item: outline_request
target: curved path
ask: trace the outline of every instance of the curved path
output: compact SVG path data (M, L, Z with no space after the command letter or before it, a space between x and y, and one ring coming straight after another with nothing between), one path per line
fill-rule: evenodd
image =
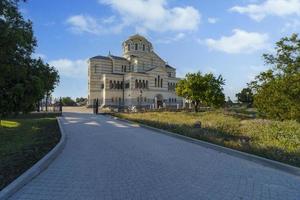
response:
M277 170L262 166L256 163L222 153L182 140L122 122L103 116L95 116L91 114L65 113L62 122L63 126L68 138L66 146L63 151L46 170L15 194L11 199L56 199L60 200L67 199L81 199L85 200L94 199L179 199L187 200L196 199L248 200L257 199L267 200L271 199L300 200L300 178Z

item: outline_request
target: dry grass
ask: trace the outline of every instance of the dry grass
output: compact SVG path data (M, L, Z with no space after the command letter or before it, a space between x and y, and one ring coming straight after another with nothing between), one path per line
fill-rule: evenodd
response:
M235 116L225 114L223 111L213 111L211 112L194 113L186 112L157 112L135 113L131 114L123 113L115 114L119 117L171 131L184 135L218 144L224 146L251 153L300 167L300 124L295 121L275 121L260 119L246 119ZM193 128L196 121L201 121L202 128Z

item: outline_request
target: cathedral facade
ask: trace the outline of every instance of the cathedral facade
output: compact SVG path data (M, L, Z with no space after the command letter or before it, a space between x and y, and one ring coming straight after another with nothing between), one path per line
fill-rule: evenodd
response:
M130 37L122 43L123 53L122 57L109 54L108 56L96 56L89 59L88 64L88 105L91 107L95 99L98 99L99 106L104 107L123 107L136 106L152 108L167 107L178 107L182 106L182 98L176 95L175 91L176 83L180 80L176 76L176 69L168 64L154 52L152 44L144 37L138 34Z

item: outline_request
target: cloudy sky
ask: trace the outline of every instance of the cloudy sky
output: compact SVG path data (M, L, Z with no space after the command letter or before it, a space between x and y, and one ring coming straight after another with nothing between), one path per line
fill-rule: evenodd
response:
M38 42L35 56L44 58L48 62L59 70L61 77L61 83L54 92L54 96L69 96L74 97L87 96L87 59L96 55L107 55L109 51L115 55L121 55L121 44L129 35L137 33L145 35L154 45L154 50L166 61L171 65L177 68L177 75L182 78L186 73L199 71L204 72L211 72L217 75L221 73L226 80L225 95L232 97L261 71L266 69L261 54L272 51L275 42L284 37L300 30L300 0L187 0L183 1L175 0L54 0L48 1L30 0L21 4L21 10L24 16L33 21L34 29Z

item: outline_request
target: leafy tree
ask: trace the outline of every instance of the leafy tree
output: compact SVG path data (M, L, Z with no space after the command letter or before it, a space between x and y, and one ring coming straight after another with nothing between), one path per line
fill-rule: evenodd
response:
M233 106L234 103L233 102L229 96L227 96L227 101L225 103L226 106L229 107Z
M76 106L77 105L75 101L70 97L62 97L61 102L62 100L62 105L65 106Z
M36 40L33 33L31 21L24 19L18 10L18 0L1 0L0 3L0 115L7 115L13 113L28 112L34 109L36 103L44 97L50 94L58 83L59 77L57 71L53 68L46 64L40 59L36 60L31 57L36 46Z
M180 80L177 84L176 91L177 95L185 98L186 99L191 101L194 105L196 113L198 112L198 108L200 104L207 106L218 107L222 106L225 101L225 97L222 91L223 90L222 86L226 83L225 82L221 75L217 78L211 73L206 74L202 75L200 71L196 73L188 73L184 79Z
M76 98L75 102L76 100L76 104L77 103L85 102L87 99L88 98L80 97L78 98Z
M253 99L253 93L251 88L249 87L245 88L243 88L240 93L237 93L236 96L238 100L238 102L246 104L250 106L252 106L254 100Z
M267 117L281 120L288 119L294 119L300 121L300 40L297 34L294 34L289 37L285 37L276 43L275 54L264 54L265 63L272 66L272 68L258 75L255 80L251 83L251 87L255 90L254 103L260 113Z

